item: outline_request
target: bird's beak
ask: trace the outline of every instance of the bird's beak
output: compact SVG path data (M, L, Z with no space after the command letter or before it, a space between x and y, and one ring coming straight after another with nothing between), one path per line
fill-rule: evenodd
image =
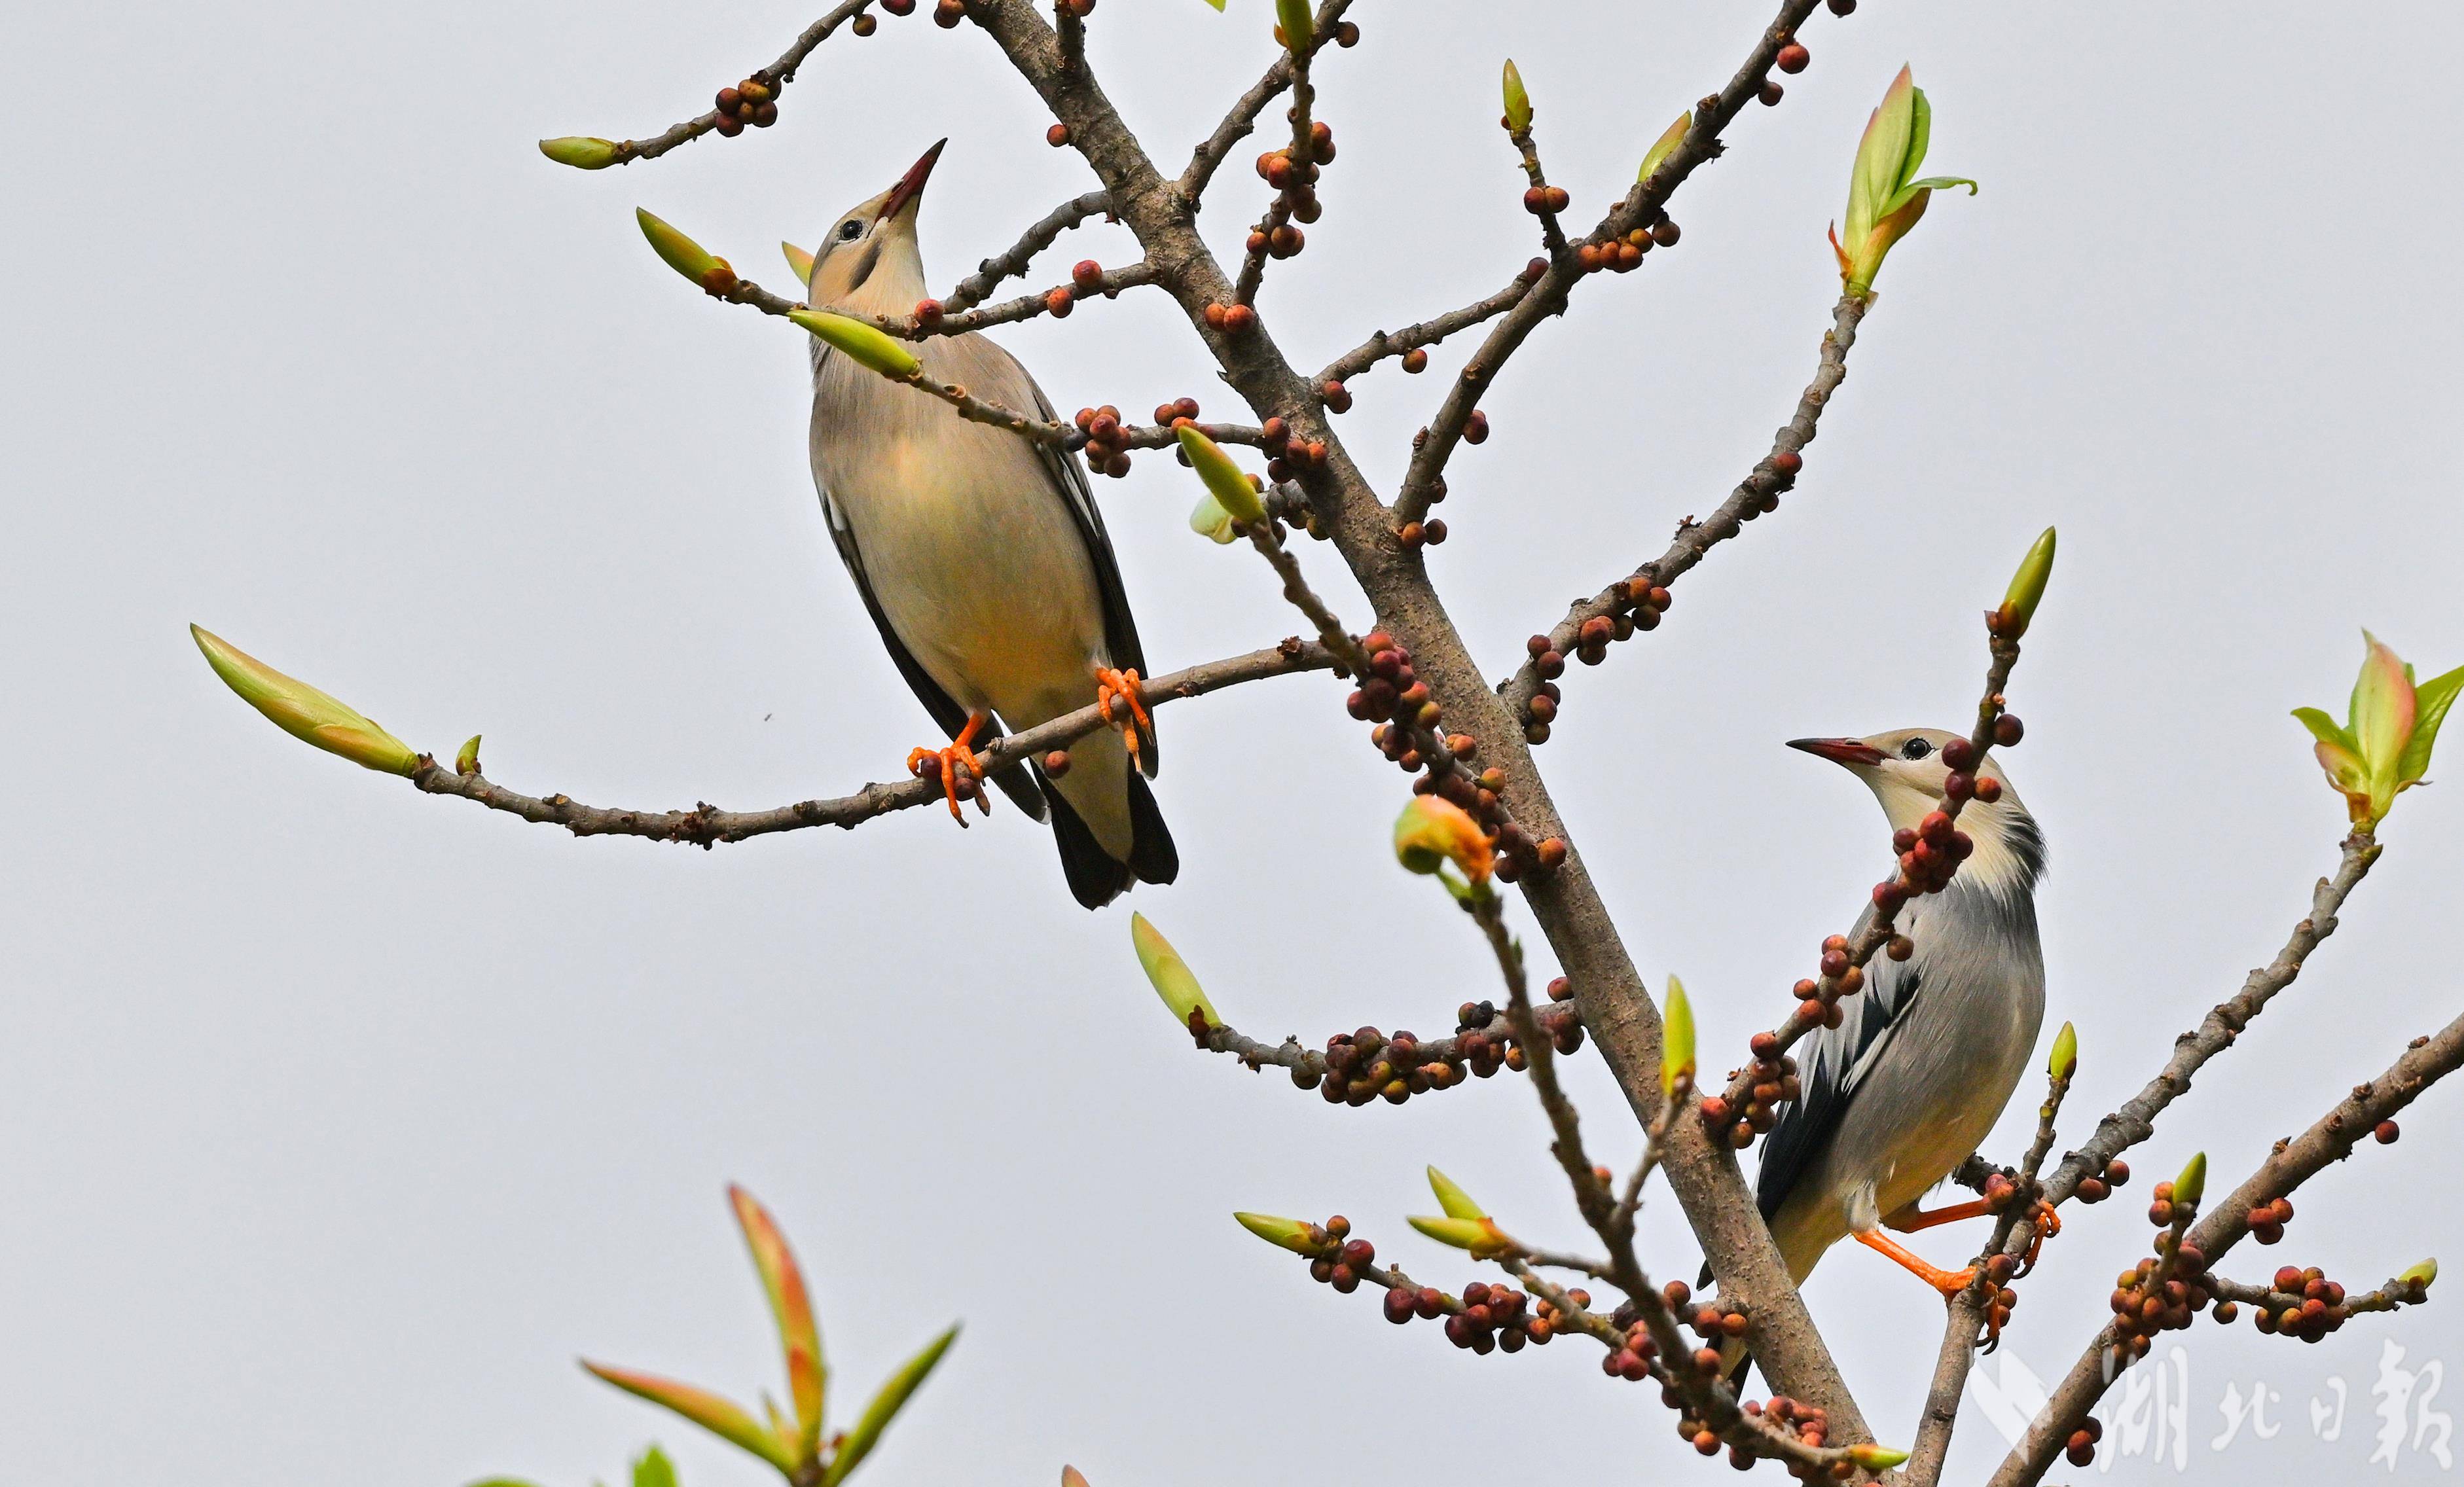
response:
M1847 766L1872 766L1882 762L1883 756L1880 751L1854 738L1803 738L1789 741L1788 746Z
M887 221L895 217L913 202L919 198L936 161L947 142L945 138L933 144L909 169L889 194L880 211L878 220Z

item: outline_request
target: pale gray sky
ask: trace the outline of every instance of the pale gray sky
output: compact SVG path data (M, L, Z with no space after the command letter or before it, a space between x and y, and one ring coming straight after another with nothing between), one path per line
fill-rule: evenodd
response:
M1094 915L1068 901L1046 838L1006 812L960 835L937 812L704 852L578 842L311 753L230 696L184 631L192 620L339 693L422 748L485 733L507 783L595 801L735 807L889 778L929 727L829 552L805 469L799 338L749 311L705 301L647 251L630 219L648 206L777 287L774 249L951 142L922 219L936 283L1090 182L986 39L913 18L831 43L786 97L781 124L596 175L560 169L540 135L649 133L705 105L811 18L784 3L16 7L0 73L8 156L1 603L14 791L0 1041L0 1437L28 1485L449 1487L495 1470L577 1485L654 1437L694 1487L761 1480L763 1469L582 1376L587 1352L749 1396L779 1384L767 1322L721 1184L750 1183L777 1210L813 1274L847 1414L892 1364L953 1317L967 1329L867 1473L875 1486L1048 1481L1072 1460L1099 1487L1308 1476L1474 1483L1676 1469L1682 1450L1649 1389L1619 1389L1581 1345L1475 1360L1246 1238L1225 1216L1345 1213L1407 1266L1454 1285L1473 1277L1410 1233L1434 1159L1528 1233L1572 1241L1578 1228L1520 1082L1503 1079L1399 1109L1331 1109L1196 1054L1156 1008L1126 944L1142 908L1248 1032L1442 1026L1462 999L1489 994L1475 938L1427 885L1396 869L1384 841L1401 778L1375 758L1323 676L1174 707L1160 786L1183 877ZM1677 203L1684 239L1644 271L1589 284L1487 403L1497 435L1451 474L1453 541L1433 556L1475 650L1501 671L1564 604L1655 551L1765 448L1810 372L1837 282L1824 239L1865 114L1904 59L1936 105L1932 169L1969 175L1883 277L1802 487L1689 579L1668 623L1570 680L1563 725L1543 754L1573 829L1653 978L1696 990L1709 1059L1729 1059L1883 864L1879 814L1837 771L1780 749L1962 714L1979 682L1978 613L2048 522L2062 562L2013 694L2028 743L2010 761L2050 836L2051 1026L2080 1028L2072 1134L2152 1073L2174 1036L2278 945L2332 862L2341 811L2285 710L2342 703L2365 623L2428 671L2463 662L2453 267L2464 18L2432 5L2074 5L1873 1L1808 28L1815 63ZM1309 253L1274 268L1264 305L1312 364L1499 284L1533 249L1495 73L1518 60L1552 178L1588 220L1768 17L1764 5L1361 5L1366 41L1321 69L1340 146ZM2454 1005L2464 808L2453 786L2409 795L2342 932L2146 1148L2125 1200L2080 1212L2024 1290L2007 1356L2050 1376L2101 1316L2110 1274L2143 1252L2145 1186L2200 1146L2233 1178ZM2365 1469L2381 1345L2464 1367L2453 1301L2299 1348L2245 1327L2189 1333L2190 1464L2269 1482ZM1270 643L1296 628L1267 575L1190 535L1188 476L1154 456L1099 484L1159 668ZM2361 1285L2453 1243L2463 1099L2435 1091L2406 1129L2307 1189L2277 1250ZM1168 164L1271 52L1263 0L1109 0L1090 52L1133 126ZM1064 408L1189 395L1232 410L1156 295L1002 333ZM1866 1410L1906 1439L1939 1332L1914 1282L1860 1252L1836 1256L1811 1285ZM1387 369L1362 381L1345 437L1390 482L1441 384ZM2279 1390L2274 1453L2214 1453L2228 1378ZM1258 208L1244 151L1214 193L1220 251ZM1633 1137L1596 1063L1576 1061L1603 1156ZM1072 236L1029 284L1131 251L1117 229ZM1690 1274L1674 1202L1649 1208L1647 1259ZM2313 1441L2305 1403L2342 1376L2352 1413L2336 1444ZM1310 574L1357 623L1367 613L1327 548ZM1953 1472L1974 1477L2000 1447L1970 1416Z

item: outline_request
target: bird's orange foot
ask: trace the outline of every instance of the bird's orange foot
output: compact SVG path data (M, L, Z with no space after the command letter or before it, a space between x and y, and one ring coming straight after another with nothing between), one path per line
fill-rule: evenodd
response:
M951 815L964 828L967 824L959 809L961 798L975 798L983 814L990 815L990 798L981 786L986 773L982 758L969 746L988 721L986 713L971 713L964 728L949 746L942 748L919 747L911 752L907 761L908 772L919 778L939 779Z
M2034 1269L2046 1240L2061 1232L2061 1222L2052 1204L2040 1198L2033 1205L2029 1217L2035 1233L2024 1258L2024 1267L2030 1270Z
M1969 1288L1977 1279L1979 1273L1973 1265L1955 1271L1946 1271L1923 1259L1880 1231L1857 1232L1856 1238L1906 1269L1940 1292L1947 1300Z
M1099 666L1094 672L1097 683L1097 704L1106 721L1122 732L1126 748L1133 765L1137 762L1140 751L1139 733L1143 730L1151 730L1152 722L1143 698L1140 674L1135 668L1118 669ZM1115 713L1116 704L1122 711Z

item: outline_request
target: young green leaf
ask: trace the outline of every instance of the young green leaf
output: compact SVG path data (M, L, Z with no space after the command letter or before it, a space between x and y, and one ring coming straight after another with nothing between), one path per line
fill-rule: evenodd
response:
M954 1324L897 1370L873 1398L837 1450L822 1478L822 1487L836 1487L873 1451L883 1432L935 1367L957 1335L958 1326Z
M372 770L405 776L418 773L420 754L346 704L315 688L276 670L192 623L191 637L217 675L239 696L282 730L304 742Z

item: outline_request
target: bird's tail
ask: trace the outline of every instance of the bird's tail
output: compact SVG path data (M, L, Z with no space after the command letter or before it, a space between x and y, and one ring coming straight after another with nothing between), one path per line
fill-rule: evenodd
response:
M1127 793L1133 843L1126 863L1108 853L1077 812L1041 769L1035 773L1051 810L1051 819L1067 880L1076 901L1089 909L1101 908L1137 882L1170 884L1179 870L1177 849L1146 779L1134 770L1127 773Z

